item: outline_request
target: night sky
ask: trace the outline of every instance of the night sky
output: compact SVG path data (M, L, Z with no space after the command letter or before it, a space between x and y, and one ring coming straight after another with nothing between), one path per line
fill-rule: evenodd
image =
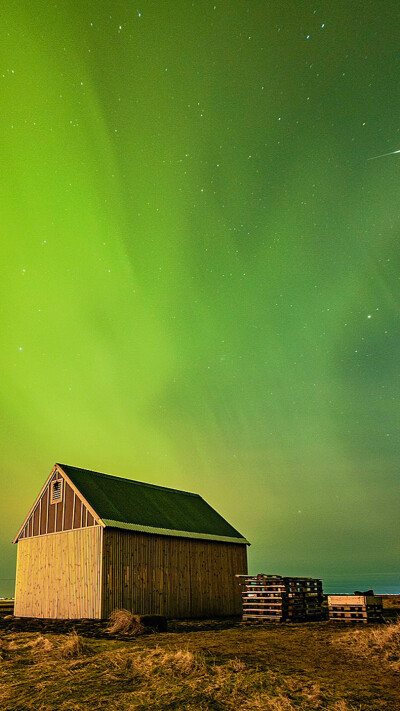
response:
M392 592L400 589L397 558L399 482L400 153L368 160L400 149L400 15L398 2L209 0L86 1L8 0L0 28L1 371L1 437L0 595L12 594L16 550L10 542L56 461L199 493L250 540L249 571L323 577L326 592L365 589Z

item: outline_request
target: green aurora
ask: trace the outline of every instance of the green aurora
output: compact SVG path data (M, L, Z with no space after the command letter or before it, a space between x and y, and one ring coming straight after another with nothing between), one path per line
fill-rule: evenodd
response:
M10 0L3 12L0 47L1 223L1 469L2 483L0 595L12 594L16 550L10 543L55 461L199 493L250 540L249 571L323 577L326 591L364 589L393 592L400 588L398 572L399 440L400 156L367 159L400 148L400 16L397 2L214 0L142 0L137 6L127 2Z

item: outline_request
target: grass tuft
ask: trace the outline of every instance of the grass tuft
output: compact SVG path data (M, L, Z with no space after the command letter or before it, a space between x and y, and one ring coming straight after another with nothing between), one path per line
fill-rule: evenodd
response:
M347 702L343 699L342 699L335 702L334 703L330 711L353 711L354 707L355 706L349 706Z
M74 631L66 636L66 640L60 646L57 651L61 657L67 659L80 657L87 654L88 650L87 646L84 642L82 638Z
M81 637L75 631L63 637L60 644L55 644L47 637L40 634L22 645L18 645L15 640L11 640L8 645L8 651L30 650L37 663L44 656L51 658L74 659L86 655L88 651L87 646Z

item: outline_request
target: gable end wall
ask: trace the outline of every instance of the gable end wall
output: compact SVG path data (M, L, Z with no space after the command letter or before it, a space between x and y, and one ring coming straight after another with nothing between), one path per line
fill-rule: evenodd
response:
M98 524L79 496L75 492L56 467L44 490L40 496L19 535L17 540L69 530L97 526ZM51 504L51 483L58 479L63 479L63 494L62 501Z

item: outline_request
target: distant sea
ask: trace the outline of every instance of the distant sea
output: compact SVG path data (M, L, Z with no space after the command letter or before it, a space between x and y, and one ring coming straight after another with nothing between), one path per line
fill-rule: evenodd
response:
M382 574L363 574L358 576L332 575L327 575L322 577L323 583L323 591L328 594L343 593L353 594L356 590L362 591L373 588L375 594L400 594L400 575Z

